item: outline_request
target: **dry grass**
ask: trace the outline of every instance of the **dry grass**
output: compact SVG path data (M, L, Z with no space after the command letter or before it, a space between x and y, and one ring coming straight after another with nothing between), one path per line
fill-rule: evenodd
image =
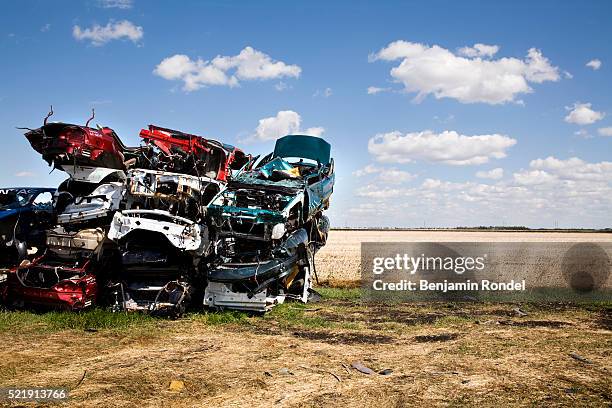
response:
M178 407L213 406L281 407L528 406L609 406L612 402L611 360L612 340L612 309L609 304L578 307L557 304L520 306L529 315L521 318L512 315L514 304L457 303L414 303L382 304L361 302L356 282L359 277L359 242L380 241L568 240L612 240L611 234L568 234L512 233L332 231L328 245L318 254L319 276L334 288L322 289L324 302L306 305L284 304L266 316L248 316L242 313L194 314L178 321L110 317L99 311L75 318L60 314L7 314L0 316L0 342L3 348L0 363L0 386L75 387L86 371L85 380L73 391L66 406L85 407L169 406ZM392 369L391 375L365 375L349 367L356 359L375 370ZM185 383L182 391L171 391L168 384L175 379ZM574 351L592 363L580 362L569 355Z
M0 385L5 386L39 386L74 387L87 370L85 381L72 391L69 406L160 406L338 407L352 405L367 407L430 405L473 406L505 406L544 405L605 406L610 404L612 396L610 351L612 347L611 309L604 307L576 308L565 305L522 306L530 315L521 318L513 317L511 304L440 303L434 304L372 304L360 302L352 289L323 290L328 300L310 305L285 304L264 317L240 314L192 315L178 321L163 321L117 328L103 328L94 332L77 329L40 330L40 326L25 324L22 331L4 330L0 334L4 350L0 368ZM374 370L392 369L391 375L365 375L349 367L357 359ZM171 380L182 380L186 387L180 392L169 391ZM573 351L593 362L588 364L569 357Z

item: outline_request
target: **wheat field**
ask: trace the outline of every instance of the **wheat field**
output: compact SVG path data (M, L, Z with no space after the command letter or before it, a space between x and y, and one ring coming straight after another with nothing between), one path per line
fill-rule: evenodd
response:
M332 230L329 235L327 243L317 254L316 263L317 271L320 281L356 281L360 279L360 248L362 242L612 242L612 233L560 232L547 232L527 231L523 232L509 231L485 231L431 230L400 231L386 230Z

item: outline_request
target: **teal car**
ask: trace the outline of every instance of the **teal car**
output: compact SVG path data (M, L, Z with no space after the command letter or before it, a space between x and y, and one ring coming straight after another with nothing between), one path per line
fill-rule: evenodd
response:
M323 213L328 207L333 190L335 177L330 144L319 137L303 135L288 135L277 140L274 151L261 159L254 165L234 175L225 188L212 201L206 210L216 251L215 260L207 275L208 282L203 303L209 307L264 311L288 297L307 301L310 293L311 276L315 274L314 255L325 243L329 229L329 221Z

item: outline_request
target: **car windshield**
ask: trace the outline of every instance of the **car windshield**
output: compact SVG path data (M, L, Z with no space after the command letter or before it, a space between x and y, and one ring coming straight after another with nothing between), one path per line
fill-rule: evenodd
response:
M31 196L27 191L23 190L7 190L0 192L0 209L5 210L18 208L23 206L27 204Z

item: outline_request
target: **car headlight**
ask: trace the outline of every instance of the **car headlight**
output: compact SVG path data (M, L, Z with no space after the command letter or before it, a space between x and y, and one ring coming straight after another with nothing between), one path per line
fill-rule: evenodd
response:
M275 225L274 225L272 229L271 239L281 239L284 235L286 231L286 228L284 223L279 223Z

